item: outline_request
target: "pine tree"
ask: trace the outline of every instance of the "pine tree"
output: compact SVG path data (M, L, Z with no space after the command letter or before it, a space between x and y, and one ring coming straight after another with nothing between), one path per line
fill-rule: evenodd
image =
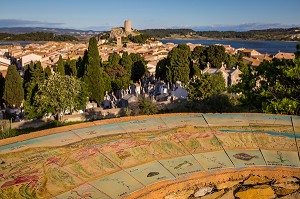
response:
M89 96L91 100L95 100L98 104L99 103L103 100L104 94L103 82L102 77L101 62L98 49L97 46L97 42L95 37L93 37L89 40L88 55L88 63L86 66L84 74L84 82L86 83L90 96Z
M24 91L22 85L22 79L20 75L16 69L16 66L14 65L10 65L8 68L8 69L5 81L5 86L4 91L3 98L7 106L12 107L18 107L21 105L22 101L24 98Z

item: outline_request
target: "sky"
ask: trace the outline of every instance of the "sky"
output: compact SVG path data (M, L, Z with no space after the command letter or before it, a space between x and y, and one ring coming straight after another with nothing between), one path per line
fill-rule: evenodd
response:
M10 1L6 0L1 0L0 5L0 27L44 27L67 28L86 30L110 30L111 27L119 27L124 25L124 20L129 18L132 22L132 28L140 30L143 29L166 28L191 28L195 30L240 30L272 28L277 28L300 27L300 0L253 0L249 1L239 0L14 0Z

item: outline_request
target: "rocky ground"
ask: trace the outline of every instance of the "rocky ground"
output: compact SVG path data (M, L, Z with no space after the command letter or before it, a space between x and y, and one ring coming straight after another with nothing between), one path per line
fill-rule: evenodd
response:
M173 193L164 197L164 199L214 199L232 199L236 198L243 199L252 199L254 198L259 199L282 198L286 199L293 198L300 198L300 194L299 185L300 182L298 178L293 177L287 178L283 178L279 180L272 179L255 175L249 175L243 179L239 180L228 181L226 182L215 184L212 183L204 187L199 188L195 189L183 190L177 193Z
M201 172L185 177L174 180L157 183L129 195L125 199L147 199L151 198L166 199L254 199L263 199L278 198L291 199L300 198L300 171L298 168L286 167L247 167L249 168L229 169L207 172Z

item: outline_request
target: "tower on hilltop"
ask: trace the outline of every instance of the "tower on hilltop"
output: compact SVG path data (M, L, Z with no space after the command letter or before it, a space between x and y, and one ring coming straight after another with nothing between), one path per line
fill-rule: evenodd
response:
M125 32L131 32L132 31L131 24L131 20L125 20L124 25Z

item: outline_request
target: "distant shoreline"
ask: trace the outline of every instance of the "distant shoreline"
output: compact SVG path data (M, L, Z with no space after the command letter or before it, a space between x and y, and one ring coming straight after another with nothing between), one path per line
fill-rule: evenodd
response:
M283 40L262 40L246 39L248 40L233 38L216 38L200 37L194 37L190 38L182 37L165 37L167 38L162 38L157 40L205 40L209 41L213 40L230 41L243 41L248 42L246 41L253 42L284 42L291 42L300 43L300 41Z

